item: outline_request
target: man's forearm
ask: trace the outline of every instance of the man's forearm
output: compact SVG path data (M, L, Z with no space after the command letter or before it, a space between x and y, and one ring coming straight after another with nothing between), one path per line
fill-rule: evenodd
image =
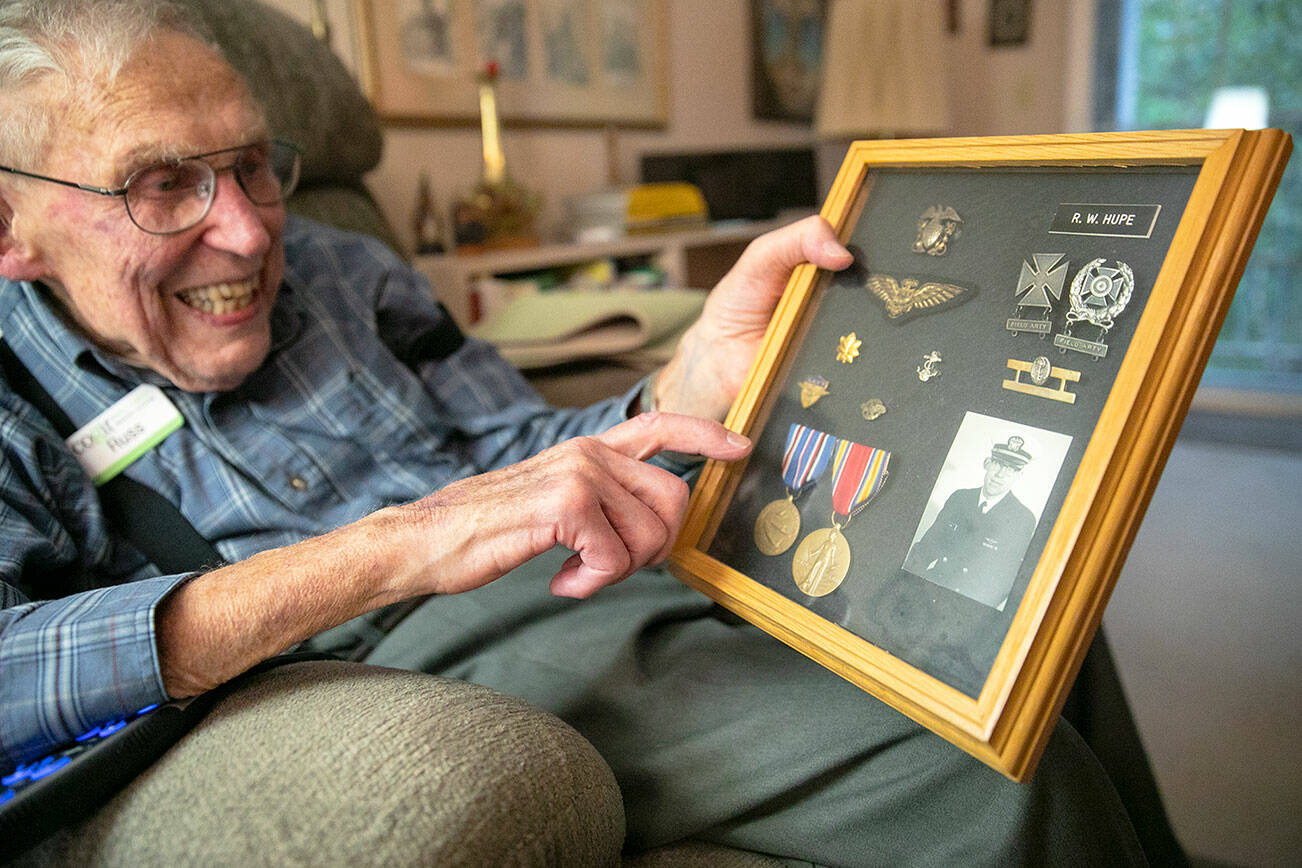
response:
M157 625L160 666L167 693L177 699L209 690L260 662L317 633L402 598L392 581L397 568L392 540L386 545L382 538L393 513L384 511L330 533L282 548L265 551L233 565L200 576L174 591L158 608Z

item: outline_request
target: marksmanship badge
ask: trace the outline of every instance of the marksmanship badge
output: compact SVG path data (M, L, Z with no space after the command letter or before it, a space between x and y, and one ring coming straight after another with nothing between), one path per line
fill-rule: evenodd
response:
M1101 339L1113 327L1115 319L1126 307L1131 299L1134 288L1134 273L1127 264L1119 261L1109 266L1105 259L1099 258L1088 263L1074 278L1069 295L1070 304L1063 332L1055 336L1054 343L1064 354L1068 349L1101 358L1105 356L1108 348ZM1087 322L1100 328L1099 340L1091 341L1071 336L1072 326L1080 322Z
M1032 262L1023 261L1015 292L1019 296L1014 317L1006 320L1006 328L1015 335L1020 332L1037 333L1042 338L1047 337L1052 328L1050 317L1054 303L1061 298L1067 273L1068 261L1064 254L1038 254L1032 254ZM1041 314L1043 319L1025 318L1024 307Z

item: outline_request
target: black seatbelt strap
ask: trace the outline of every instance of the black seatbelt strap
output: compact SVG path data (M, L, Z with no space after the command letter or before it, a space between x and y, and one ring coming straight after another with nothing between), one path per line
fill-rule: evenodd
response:
M121 473L97 488L103 512L109 525L166 574L186 573L200 568L221 566L225 562L209 541L199 533L173 503L152 489ZM13 390L30 403L52 424L58 434L65 439L77 430L73 422L5 342L0 339L0 367Z

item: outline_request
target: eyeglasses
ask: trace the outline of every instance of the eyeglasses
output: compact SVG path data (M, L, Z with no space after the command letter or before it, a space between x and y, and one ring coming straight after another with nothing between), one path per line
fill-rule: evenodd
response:
M121 197L132 222L143 231L157 235L175 234L195 226L207 216L215 199L218 173L231 171L246 196L254 205L267 206L282 202L296 187L301 167L300 151L296 145L285 141L273 140L209 152L177 160L168 160L133 171L121 188L107 188L73 182L2 166L0 170L21 176L60 184L102 196ZM234 158L227 164L214 168L210 159L230 154Z

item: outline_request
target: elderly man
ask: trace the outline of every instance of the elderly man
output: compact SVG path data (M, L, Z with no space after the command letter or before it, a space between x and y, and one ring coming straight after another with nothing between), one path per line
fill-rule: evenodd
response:
M851 260L823 220L809 219L756 241L717 288L671 362L640 390L578 411L549 409L487 346L456 339L423 281L379 243L285 216L282 200L295 181L297 154L269 137L268 124L240 78L186 18L161 2L5 2L0 9L0 276L0 326L12 353L80 427L133 395L151 408L134 435L152 444L123 472L169 498L230 565L197 574L162 575L105 523L90 470L26 399L1 388L0 527L0 768L40 754L89 726L149 704L208 691L272 655L392 602L436 594L405 620L369 659L478 681L552 710L589 738L611 765L624 795L631 849L691 837L831 864L1024 860L1139 861L1135 835L1095 759L1065 724L1051 741L1034 785L1015 785L755 629L719 618L709 603L656 570L678 531L688 487L648 458L665 449L732 461L750 446L718 423L739 387L791 269L801 261L836 270ZM420 361L409 350L437 338L443 350Z

